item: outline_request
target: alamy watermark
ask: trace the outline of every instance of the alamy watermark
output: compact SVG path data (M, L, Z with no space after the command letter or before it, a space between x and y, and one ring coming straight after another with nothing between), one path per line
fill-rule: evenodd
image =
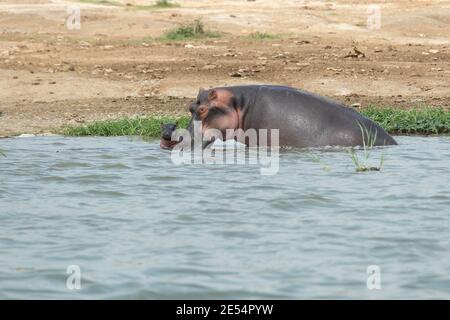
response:
M66 288L70 290L80 290L81 288L81 268L77 265L69 265L66 270L66 273L69 275L66 280Z
M381 288L381 268L377 265L372 265L368 266L366 271L368 275L367 282L366 280L367 289L372 290L380 290Z
M66 26L68 30L80 30L81 28L81 11L80 7L75 5L76 6L68 6L66 11L68 15L67 19L66 20Z
M368 6L367 11L368 15L367 22L367 29L372 30L380 30L381 28L381 9L380 5L374 4Z
M241 129L227 129L224 138L222 131L211 128L203 130L202 121L193 121L193 130L194 136L186 129L177 129L172 134L172 141L181 141L171 150L171 159L173 163L177 165L186 164L214 164L259 165L261 175L275 175L279 170L279 129L249 129L245 131ZM253 153L251 157L247 152L239 152L237 144L230 145L225 145L222 153L210 146L216 141L226 141L231 139L245 143Z

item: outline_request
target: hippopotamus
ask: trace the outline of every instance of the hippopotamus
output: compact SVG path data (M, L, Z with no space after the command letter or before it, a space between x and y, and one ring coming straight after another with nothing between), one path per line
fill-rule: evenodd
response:
M194 122L201 123L203 147L207 147L215 138L205 134L210 128L222 133L225 141L229 138L228 131L242 129L245 133L247 129L264 130L279 129L279 146L286 146L303 148L331 146L353 147L367 144L369 138L373 139L373 146L396 145L396 141L382 128L377 124L356 111L342 104L321 96L303 90L285 86L271 85L239 85L241 86L218 87L206 90L200 89L197 98L189 107L191 119L187 129L191 135L192 142L194 135ZM247 138L241 141L248 145ZM371 137L364 135L370 133ZM236 135L231 137L236 140ZM258 137L258 146L260 141Z
M175 145L179 142L177 141L172 141L172 134L177 128L178 124L177 122L175 123L170 123L162 124L160 125L161 131L160 147L163 149L172 149L174 145Z

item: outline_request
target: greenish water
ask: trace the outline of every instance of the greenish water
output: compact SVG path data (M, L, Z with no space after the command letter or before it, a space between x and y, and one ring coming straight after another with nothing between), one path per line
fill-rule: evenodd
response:
M262 176L258 166L216 165L173 165L168 151L159 150L158 142L126 138L85 138L36 137L3 139L0 146L7 157L0 156L0 298L86 299L97 298L131 298L146 299L169 298L236 298L285 298L289 299L320 298L378 299L383 298L450 298L450 137L398 137L399 146L374 150L374 164L383 152L385 161L382 172L356 173L348 153L341 151L284 151L280 153L279 173L273 176ZM66 287L68 265L78 265L81 271L81 290L71 290ZM369 290L366 284L370 264L380 267L381 290Z

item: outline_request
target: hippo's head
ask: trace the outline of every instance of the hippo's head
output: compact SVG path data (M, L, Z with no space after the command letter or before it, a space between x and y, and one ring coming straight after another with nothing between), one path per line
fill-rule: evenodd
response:
M226 89L220 88L206 90L200 88L196 101L189 106L189 110L191 114L191 120L187 128L191 135L191 137L194 137L194 121L198 121L202 125L198 129L202 131L203 141L203 147L205 147L214 141L215 137L210 129L215 129L216 132L220 132L224 138L227 129L237 129L239 126L240 111L237 105L236 99L232 92Z
M172 134L177 128L178 123L169 123L165 124L161 124L161 137L160 144L161 148L166 149L172 149L174 145L178 143L177 141L172 141Z

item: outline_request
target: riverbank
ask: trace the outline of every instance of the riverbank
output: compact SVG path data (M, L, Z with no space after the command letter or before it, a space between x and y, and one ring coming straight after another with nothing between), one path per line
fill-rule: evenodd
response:
M379 108L372 107L359 111L364 115L376 122L388 132L395 135L423 135L446 134L450 133L450 110L446 110L439 108L426 108L420 109L400 110L392 108ZM187 116L155 115L157 116L150 116L101 121L96 121L87 125L75 126L67 126L56 132L68 136L133 136L156 137L160 136L160 124L165 123L178 121L180 128L185 128L191 118Z
M42 134L56 131L65 126L86 125L93 122L124 118L163 116L187 116L187 106L201 88L242 84L275 84L292 86L322 95L349 105L360 105L363 110L371 105L392 107L398 110L429 107L449 109L450 104L450 32L447 21L450 14L450 1L398 1L379 4L382 14L381 29L367 29L367 9L372 2L341 0L331 2L286 0L280 3L267 0L249 1L202 1L184 0L176 1L178 7L164 8L144 7L149 1L43 0L28 0L26 4L17 0L5 0L0 3L0 18L2 22L0 33L0 137L25 133ZM80 29L67 28L68 6L79 6L81 13Z

